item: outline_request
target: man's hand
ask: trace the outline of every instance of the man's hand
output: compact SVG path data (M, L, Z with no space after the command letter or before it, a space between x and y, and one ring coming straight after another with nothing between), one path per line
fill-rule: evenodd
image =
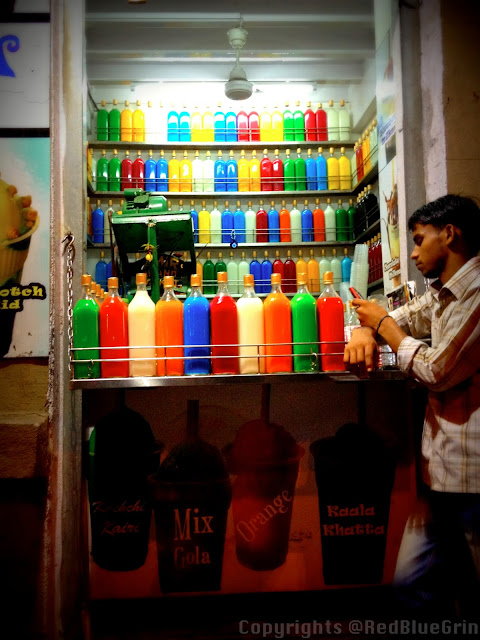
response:
M369 327L375 332L381 319L387 314L384 308L372 302L367 301L365 300L355 299L351 302L355 308L359 321L362 326Z
M373 358L376 348L376 343L372 330L366 326L353 330L351 338L345 348L344 357L344 361L348 369L361 372L366 368L367 373L374 370Z

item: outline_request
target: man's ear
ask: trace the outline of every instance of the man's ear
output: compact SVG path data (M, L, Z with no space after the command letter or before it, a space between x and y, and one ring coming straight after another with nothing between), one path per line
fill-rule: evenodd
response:
M460 229L454 225L449 223L445 226L443 230L445 235L446 244L449 245L456 239L461 238L462 234Z

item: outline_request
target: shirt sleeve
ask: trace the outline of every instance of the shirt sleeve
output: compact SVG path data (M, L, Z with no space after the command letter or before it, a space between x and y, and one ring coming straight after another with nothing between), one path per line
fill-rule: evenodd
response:
M415 338L423 338L429 336L431 332L431 327L432 307L434 302L432 293L428 290L425 294L412 300L406 304L390 313L390 315L400 327L406 333Z
M442 331L439 343L434 347L430 347L421 341L410 337L404 338L399 347L397 355L397 360L401 369L427 386L430 390L440 392L453 388L474 375L478 371L480 362L480 294L473 308L471 299L465 302L458 301L445 326Z

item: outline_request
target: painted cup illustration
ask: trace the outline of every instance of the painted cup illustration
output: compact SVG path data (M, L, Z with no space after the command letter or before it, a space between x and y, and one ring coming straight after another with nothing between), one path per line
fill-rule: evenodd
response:
M387 222L386 220L387 235L391 260L399 259L400 255L399 215L398 214L398 201L396 185L395 184L389 198L384 194L385 199L387 206Z
M279 425L260 420L245 423L239 430L234 441L228 451L229 466L233 476L232 487L232 506L235 530L236 552L240 563L254 570L272 570L282 565L285 561L288 551L289 537L295 490L300 459L305 452L287 431Z
M24 265L27 258L32 236L39 226L38 212L31 206L32 202L31 196L18 196L16 187L0 179L0 289L10 289L14 286L20 284ZM2 357L9 351L16 314L19 309L19 302L10 304L5 298L6 308L0 308L0 357Z

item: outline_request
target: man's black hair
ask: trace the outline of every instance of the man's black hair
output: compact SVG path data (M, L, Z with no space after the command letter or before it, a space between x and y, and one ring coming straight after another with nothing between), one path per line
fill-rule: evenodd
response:
M474 200L470 198L452 194L447 194L421 207L412 214L408 221L408 227L411 232L417 224L425 225L429 224L439 229L443 229L447 224L451 224L460 229L465 243L470 252L475 255L480 251L480 209Z

